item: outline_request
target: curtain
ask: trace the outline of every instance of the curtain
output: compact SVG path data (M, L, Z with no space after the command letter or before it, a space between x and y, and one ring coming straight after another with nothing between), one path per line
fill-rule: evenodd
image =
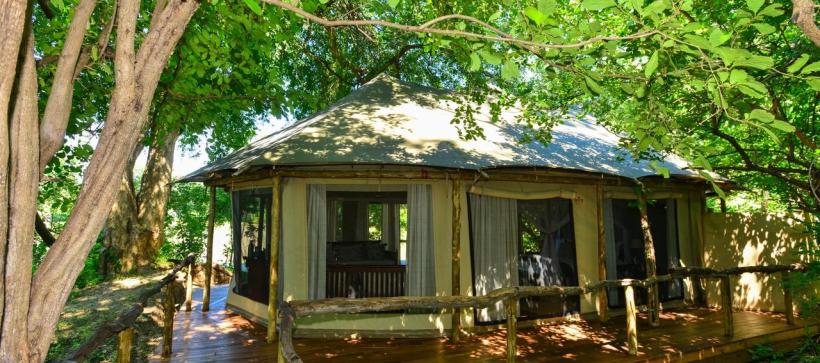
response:
M308 197L308 249L309 269L308 278L308 299L321 299L325 297L327 230L327 218L328 214L326 198L326 185L316 185L310 184L308 187L307 199Z
M410 184L408 188L407 198L408 230L407 241L406 292L407 296L428 296L435 295L434 264L434 252L432 226L432 185L418 185Z
M518 217L517 200L470 194L470 224L473 243L472 252L473 256L476 296L482 296L498 288L514 286L518 285ZM483 322L502 320L506 318L506 313L502 301L492 307L478 310L478 320Z
M399 215L399 205L395 203L384 203L382 211L382 240L388 251L398 251L399 249L400 238Z
M617 248L615 240L615 232L616 234L613 210L612 199L604 199L603 204L604 209L605 237L606 246L605 248L606 270L607 279L618 279L617 270ZM619 288L608 288L608 304L615 306L619 304Z

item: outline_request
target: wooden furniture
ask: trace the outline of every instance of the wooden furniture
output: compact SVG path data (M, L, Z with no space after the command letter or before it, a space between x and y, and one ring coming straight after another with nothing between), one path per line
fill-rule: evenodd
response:
M328 265L326 271L326 298L343 297L353 298L376 297L388 297L403 296L405 292L405 266L401 265L385 266L379 266L363 265L359 266L343 265Z

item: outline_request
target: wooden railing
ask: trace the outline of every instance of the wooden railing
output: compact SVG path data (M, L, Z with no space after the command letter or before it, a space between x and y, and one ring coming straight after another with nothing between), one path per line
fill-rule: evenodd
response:
M328 265L326 271L326 294L327 298L348 297L362 298L373 297L386 297L403 296L405 289L405 266L398 265L394 266L362 266L340 265Z
M514 362L516 357L516 346L517 302L520 298L543 296L569 296L591 293L606 294L605 289L619 287L625 288L626 310L627 346L630 354L638 355L637 326L637 315L634 287L651 287L658 283L680 278L719 279L721 288L721 308L724 314L724 335L733 336L731 276L745 273L782 274L784 281L788 280L788 274L793 271L803 271L804 267L800 265L777 265L740 267L719 270L697 267L671 269L670 274L642 280L625 279L600 281L583 287L542 286L527 286L503 288L495 290L483 296L407 296L380 298L365 298L361 299L337 298L309 301L297 301L283 302L280 306L280 352L287 362L302 362L295 350L292 339L295 320L300 317L318 314L358 313L394 311L409 309L432 309L447 310L469 308L487 308L502 300L505 304L507 315L507 362ZM787 324L794 324L791 295L788 284L784 283Z
M176 280L176 276L183 268L187 267L186 290L186 299L184 303L187 311L191 311L193 284L192 278L193 272L194 255L190 254L183 260L178 262L172 270L158 282L140 294L132 307L123 313L116 319L104 323L95 331L93 335L65 358L64 362L73 362L84 361L88 355L97 349L109 338L116 334L118 335L118 345L116 363L126 363L130 362L133 333L133 325L148 304L148 299L163 290L163 307L164 313L162 358L170 357L171 352L174 314L176 309L176 298L171 283Z

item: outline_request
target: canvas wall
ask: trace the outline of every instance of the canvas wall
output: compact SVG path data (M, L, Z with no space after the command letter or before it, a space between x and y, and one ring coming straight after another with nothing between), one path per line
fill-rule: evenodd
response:
M801 215L763 214L707 213L704 217L704 230L705 234L703 256L704 266L717 269L741 266L797 263L806 259L797 254L797 250L811 242L811 237L800 224ZM783 311L783 293L780 275L744 274L732 280L733 304L735 309L759 311ZM720 305L720 297L716 282L709 282L707 292L707 301L710 306Z

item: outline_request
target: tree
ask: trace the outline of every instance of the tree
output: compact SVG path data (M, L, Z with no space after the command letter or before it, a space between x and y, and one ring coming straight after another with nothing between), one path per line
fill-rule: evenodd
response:
M145 31L136 32L140 3L132 1L117 2L116 48L114 58L116 84L111 94L106 120L100 138L84 175L84 182L72 212L63 230L32 277L31 257L38 184L45 166L63 144L72 102L74 80L89 19L97 3L93 0L79 0L64 41L46 104L41 115L38 109L38 88L31 17L34 6L26 1L8 1L0 4L0 29L4 35L0 47L0 65L5 66L0 83L0 195L0 234L4 242L0 251L3 262L3 279L0 293L3 311L0 356L6 361L41 361L45 358L59 314L87 255L105 220L106 213L98 210L98 206L112 203L116 193L116 182L123 173L130 152L138 142L160 75L184 28L200 4L195 1L159 1Z

